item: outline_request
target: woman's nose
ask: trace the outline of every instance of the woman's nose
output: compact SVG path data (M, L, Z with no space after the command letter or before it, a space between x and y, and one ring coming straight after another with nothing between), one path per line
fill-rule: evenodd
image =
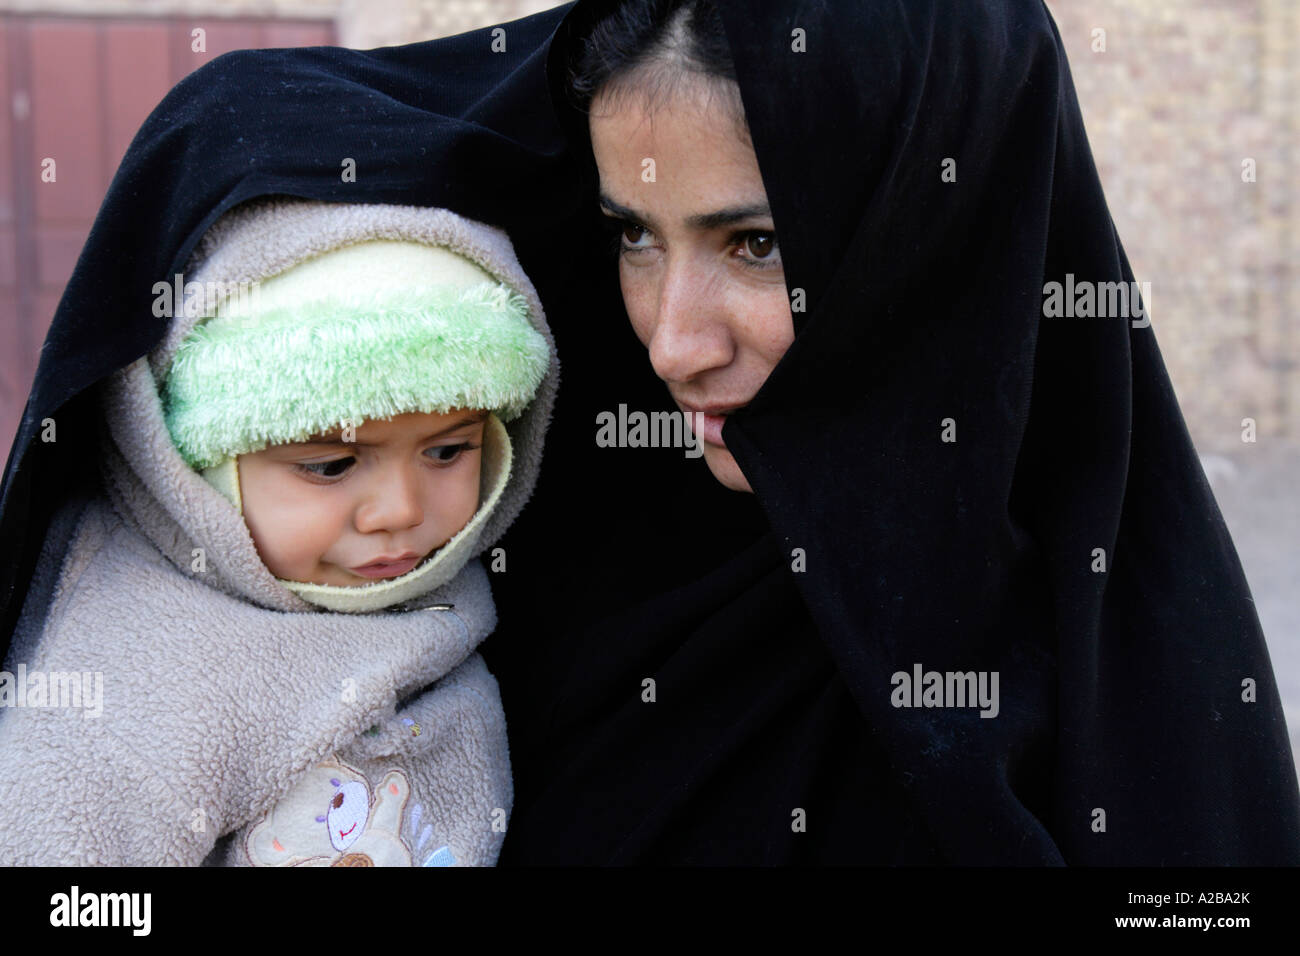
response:
M407 465L389 465L379 469L366 488L365 499L358 508L355 521L358 532L365 533L376 531L399 531L420 525L424 519L419 476L416 467Z
M724 284L710 265L684 259L673 261L669 260L662 273L654 325L649 346L649 357L657 375L666 382L687 382L704 372L731 363L734 351Z

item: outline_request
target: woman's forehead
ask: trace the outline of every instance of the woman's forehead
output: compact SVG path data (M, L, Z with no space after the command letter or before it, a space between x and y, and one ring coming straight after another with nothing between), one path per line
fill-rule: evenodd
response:
M600 89L589 104L588 118L593 130L598 121L617 116L635 128L643 125L648 132L666 120L678 128L684 124L728 134L740 144L753 149L739 86L733 81L696 72L661 70L646 67L612 80Z
M655 210L671 210L671 218L719 217L740 208L755 210L766 206L766 195L758 161L748 141L739 136L720 102L700 103L690 96L660 104L648 113L640 111L637 99L625 99L619 107L592 115L590 122L593 149L600 174L602 200L610 210L626 216L627 211L636 211L652 217Z

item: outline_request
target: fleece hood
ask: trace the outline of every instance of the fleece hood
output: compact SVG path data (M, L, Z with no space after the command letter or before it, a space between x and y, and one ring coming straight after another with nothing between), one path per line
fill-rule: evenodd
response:
M498 540L533 491L558 375L552 342L534 288L521 271L506 234L441 209L273 199L239 206L209 230L181 279L205 301L180 310L156 348L105 380L101 391L104 497L66 503L41 556L39 590L50 598L30 605L10 649L9 666L24 678L18 704L0 718L0 863L32 865L492 865L514 800L505 722L497 684L476 649L497 623L487 572L475 557ZM202 315L220 314L220 292L284 274L329 252L382 239L446 248L524 301L531 326L544 337L551 359L530 403L521 409L506 402L485 428L478 511L467 526L412 572L371 586L327 587L281 581L263 564L236 500L183 457L167 424L163 399L172 358ZM44 673L95 675L93 709L70 706L45 690ZM90 823L110 790L134 794L106 825ZM301 365L288 360L249 371L264 376L293 373Z
M150 865L210 862L283 864L377 862L409 858L417 865L494 863L512 812L512 776L500 693L476 648L497 627L493 580L475 556L495 547L532 492L558 379L555 360L521 416L501 418L513 451L508 479L473 541L434 570L447 582L370 613L333 614L286 587L264 566L235 504L180 456L165 426L162 375L190 320L152 314L157 282L255 281L334 248L388 239L439 242L520 293L537 328L551 342L533 284L552 314L574 312L593 292L582 264L591 248L573 222L590 218L556 132L543 122L547 91L532 80L541 41L555 29L562 10L511 23L509 53L492 52L490 30L378 52L330 48L242 51L219 57L185 78L151 114L122 161L53 319L0 496L0 536L8 545L0 569L0 639L9 672L25 671L33 694L0 715L0 863ZM38 675L75 672L104 676L92 719L74 707L45 707ZM337 798L358 829L340 846L322 832ZM330 154L355 160L361 174L345 182ZM102 449L103 469L81 466L87 451ZM105 794L123 797L105 814Z
M104 484L118 511L180 568L189 569L201 553L208 584L267 608L284 611L328 610L363 613L412 604L453 578L467 562L496 543L520 511L536 484L544 437L559 379L554 343L536 291L519 264L504 231L472 221L445 209L378 204L354 205L273 197L242 204L219 219L200 241L186 271L159 293L172 301L170 325L158 347L103 382ZM479 508L466 526L418 567L401 576L354 588L295 582L276 578L260 558L241 513L237 471L232 457L224 465L200 469L189 465L168 429L165 388L179 349L199 324L223 310L240 291L289 276L329 254L380 240L425 244L454 253L470 268L520 296L533 329L543 337L551 360L531 402L490 416L484 434ZM257 374L277 375L272 362Z

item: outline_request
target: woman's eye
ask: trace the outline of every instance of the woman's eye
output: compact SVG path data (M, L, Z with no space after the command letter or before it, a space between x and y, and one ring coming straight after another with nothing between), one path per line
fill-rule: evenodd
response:
M745 246L748 251L757 258L762 259L771 254L776 248L775 235L765 233L753 233L746 239Z
M779 248L775 233L769 232L754 231L741 235L739 245L745 254L740 257L749 266L760 268L771 268L780 264Z
M641 226L631 223L625 223L622 228L621 233L624 248L631 251L649 248L648 243L643 245L643 241L652 235L650 231Z
M312 463L300 463L298 467L318 477L330 478L338 477L346 472L356 460L353 456L324 462Z

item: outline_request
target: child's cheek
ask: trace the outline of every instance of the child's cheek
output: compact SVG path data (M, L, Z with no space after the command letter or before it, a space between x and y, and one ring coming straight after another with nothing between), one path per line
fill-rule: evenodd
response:
M285 501L275 511L274 542L271 548L284 572L277 576L294 580L309 580L319 577L324 570L321 566L344 561L338 547L347 515L346 496L321 494L314 489L299 492L294 501Z
M480 467L462 469L457 475L455 481L444 484L437 490L432 508L429 513L437 515L443 543L464 527L478 510L479 500Z
M335 529L336 506L280 464L251 460L246 464L241 457L241 490L244 518L262 561L276 577L288 580L310 580L318 575L317 570L323 556L337 536Z

